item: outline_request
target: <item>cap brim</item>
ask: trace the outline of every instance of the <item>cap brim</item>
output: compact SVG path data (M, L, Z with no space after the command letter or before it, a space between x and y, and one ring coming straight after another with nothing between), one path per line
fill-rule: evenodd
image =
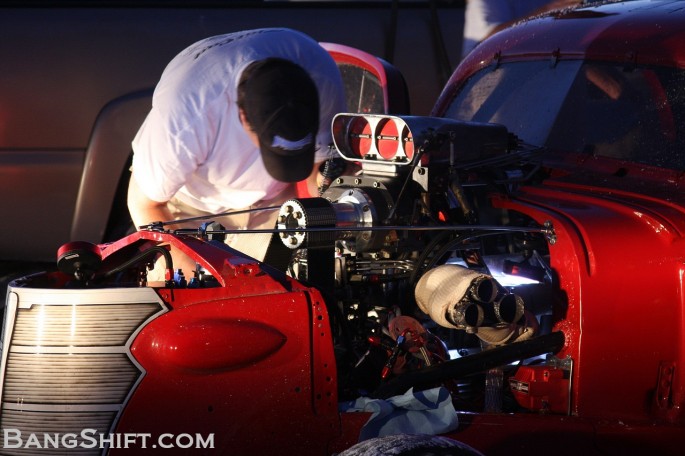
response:
M296 151L290 150L285 153L282 149L273 149L263 145L260 148L262 160L267 171L273 178L279 181L292 183L304 180L309 176L313 168L315 151L313 145L307 147Z

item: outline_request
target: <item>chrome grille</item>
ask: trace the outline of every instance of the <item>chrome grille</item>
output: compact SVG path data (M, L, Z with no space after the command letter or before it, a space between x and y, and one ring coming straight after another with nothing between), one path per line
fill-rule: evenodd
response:
M2 340L3 347L0 368L0 395L1 405L0 428L20 430L23 439L33 433L37 435L80 434L83 430L107 436L113 430L119 415L144 373L130 353L130 344L143 326L166 311L162 301L151 288L130 288L73 290L28 288L9 285ZM0 454L46 454L44 450L33 448L13 448L7 453L0 448ZM107 450L98 448L69 448L69 454L100 454Z

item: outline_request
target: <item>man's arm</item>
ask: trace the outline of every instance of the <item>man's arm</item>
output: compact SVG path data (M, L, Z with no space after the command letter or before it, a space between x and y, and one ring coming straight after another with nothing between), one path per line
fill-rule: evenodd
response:
M173 217L168 207L166 202L159 202L149 199L142 191L138 185L132 174L131 176L128 191L127 203L131 216L136 228L154 222L160 221L164 222L173 220ZM196 267L196 262L186 255L172 247L171 252L174 264L174 269L182 269L186 277L192 277ZM165 229L174 229L180 227L173 225L166 225Z
M309 176L306 180L307 185L307 189L310 196L315 197L319 197L319 187L321 183L322 177L319 171L320 167L323 162L315 162L312 171Z
M160 221L165 222L173 219L166 202L159 202L151 200L143 193L132 174L130 179L127 198L127 202L130 214L136 228L154 222Z

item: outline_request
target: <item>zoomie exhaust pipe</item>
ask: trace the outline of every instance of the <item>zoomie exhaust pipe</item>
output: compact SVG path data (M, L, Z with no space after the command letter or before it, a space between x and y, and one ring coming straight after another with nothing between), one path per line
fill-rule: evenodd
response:
M515 323L521 319L524 313L524 303L520 296L504 292L502 288L493 277L458 265L442 265L430 270L421 277L415 289L415 296L419 308L441 326L475 332L484 322Z
M437 323L444 327L462 329L472 332L484 322L485 314L482 304L492 304L497 296L498 290L498 284L492 277L457 265L442 265L428 271L419 280L415 289L415 296L419 308Z
M518 294L506 293L493 303L493 308L496 319L502 323L516 323L520 321L524 314L525 308L523 299Z

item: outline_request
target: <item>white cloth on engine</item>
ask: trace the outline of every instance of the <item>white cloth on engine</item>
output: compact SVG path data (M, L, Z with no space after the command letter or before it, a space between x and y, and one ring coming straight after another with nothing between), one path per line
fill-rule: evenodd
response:
M360 431L359 442L372 438L398 434L427 434L434 435L449 432L457 428L458 424L458 418L449 391L443 387L437 387L432 389L415 392L412 387L404 394L385 399L374 399L366 397L360 397L353 401L339 404L342 412L371 412L372 415Z
M183 203L204 212L217 213L246 208L263 199L273 199L292 184L276 181L266 170L257 147L251 140L240 121L237 103L237 87L243 70L253 62L272 57L282 58L295 62L307 71L317 86L320 102L320 124L316 142L316 162L327 159L329 146L332 142L331 121L336 113L345 111L345 94L340 73L334 60L315 40L297 31L281 28L270 28L245 31L211 37L200 41L183 50L167 65L153 94L152 108L133 142L133 176L146 197L154 201L167 202L174 196Z

